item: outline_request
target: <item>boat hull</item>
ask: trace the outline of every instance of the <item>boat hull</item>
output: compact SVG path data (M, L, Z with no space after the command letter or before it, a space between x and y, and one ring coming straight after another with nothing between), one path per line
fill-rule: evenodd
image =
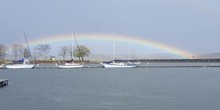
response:
M122 65L108 64L101 64L105 67L103 68L135 68L137 66L135 65Z
M6 65L5 68L10 69L29 69L34 68L34 64L15 64L13 65Z
M72 68L81 68L85 66L83 65L58 65L57 68L67 68L65 69Z

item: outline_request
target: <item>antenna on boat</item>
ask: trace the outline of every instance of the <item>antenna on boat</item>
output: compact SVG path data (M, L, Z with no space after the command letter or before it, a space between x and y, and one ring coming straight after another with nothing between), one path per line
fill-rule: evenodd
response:
M130 50L131 46L130 48L131 45L130 44L131 42L129 38L129 53L128 60L130 60L131 55L130 57L131 48Z
M77 41L73 30L72 29L72 33L76 43L79 53L80 57L83 63L83 60L79 46Z
M73 62L73 40L74 34L72 30L71 44L71 59Z
M23 35L24 35L27 46L31 59L33 61L32 55L30 49L26 35L24 31L23 30Z

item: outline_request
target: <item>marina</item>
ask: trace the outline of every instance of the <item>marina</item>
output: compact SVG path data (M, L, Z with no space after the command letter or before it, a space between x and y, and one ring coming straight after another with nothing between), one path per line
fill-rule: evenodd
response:
M220 1L216 0L104 0L38 0L34 1L26 0L1 0L0 7L0 25L0 110L220 110L220 36L220 24L219 20L220 16Z

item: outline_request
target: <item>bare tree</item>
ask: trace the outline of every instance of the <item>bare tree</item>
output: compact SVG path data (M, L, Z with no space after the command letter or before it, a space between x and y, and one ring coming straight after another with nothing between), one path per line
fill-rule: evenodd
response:
M60 54L59 54L63 59L64 61L66 57L68 52L68 47L66 46L62 46L60 50Z
M30 58L31 56L31 54L28 48L24 48L23 50L23 54L24 58Z
M8 47L2 44L0 44L0 59L3 59L4 61L6 54L7 49L8 51Z
M19 58L23 57L23 46L19 44L14 44L12 47L12 54L14 58L14 60L17 60L18 57L21 57Z
M74 57L73 52L74 50L72 46L71 45L67 47L68 54L70 57L72 61L73 59L73 55Z
M43 59L47 59L47 57L51 50L51 48L49 44L39 44L33 49L36 50L38 54L40 54L41 57L43 54Z

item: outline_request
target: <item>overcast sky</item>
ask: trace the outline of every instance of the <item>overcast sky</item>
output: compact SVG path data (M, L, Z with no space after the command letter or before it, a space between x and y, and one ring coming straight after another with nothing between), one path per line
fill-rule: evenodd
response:
M15 43L21 39L21 31L24 30L29 34L29 39L34 39L46 36L68 34L73 28L78 33L99 33L110 34L114 33L133 36L138 36L157 41L181 49L194 53L207 53L220 52L220 1L218 0L0 0L0 44L10 44Z

